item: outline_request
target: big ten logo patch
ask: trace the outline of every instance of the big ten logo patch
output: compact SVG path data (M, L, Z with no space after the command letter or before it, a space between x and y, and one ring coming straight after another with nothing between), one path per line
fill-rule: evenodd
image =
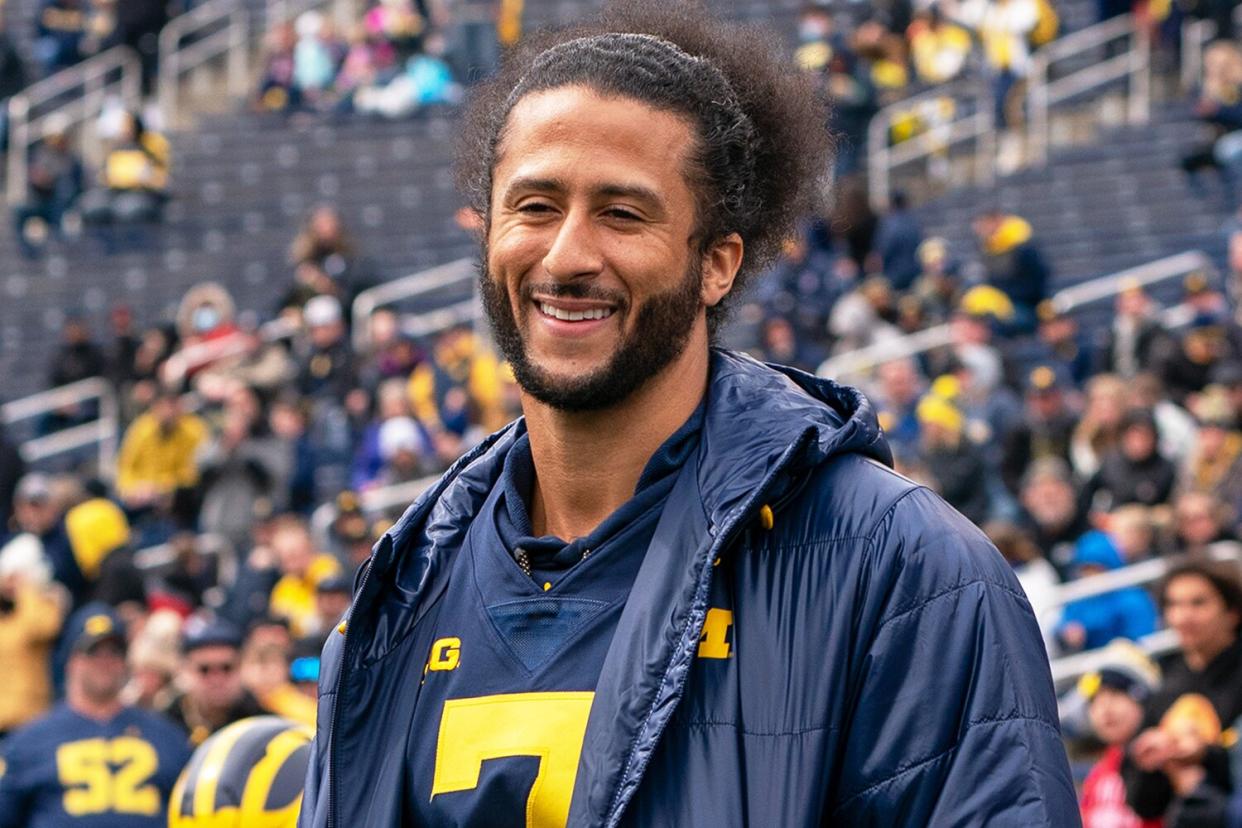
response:
M428 672L447 671L453 671L459 666L461 642L459 637L447 637L435 640L431 647L427 663L424 670L424 677Z
M717 608L710 608L708 612L703 625L698 651L698 658L715 659L728 659L732 654L733 613L729 610Z

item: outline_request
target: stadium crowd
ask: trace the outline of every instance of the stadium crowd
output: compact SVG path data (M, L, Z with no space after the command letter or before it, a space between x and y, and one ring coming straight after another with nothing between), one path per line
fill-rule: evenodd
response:
M856 172L868 118L886 101L959 76L978 47L996 72L1000 123L1028 50L1056 32L1055 9L1037 0L997 0L986 4L932 3L880 18L853 17L853 8L810 6L799 16L797 63L823 79L842 139L835 207L810 219L735 318L728 340L763 359L816 371L839 355L946 323L949 344L840 376L868 392L903 473L933 488L983 530L1013 567L1036 612L1050 658L1104 647L1108 658L1065 697L1065 733L1083 774L1082 805L1086 825L1242 826L1242 767L1235 730L1242 722L1242 585L1213 556L1242 554L1242 218L1231 225L1228 274L1191 273L1175 306L1163 307L1138 282L1122 286L1107 328L1087 329L1052 301L1053 271L1029 222L1017 214L980 210L969 249L924 234L901 193L877 215ZM289 248L287 281L269 308L238 308L225 286L206 281L186 292L172 321L138 320L126 305L113 306L105 336L71 313L47 372L48 387L101 376L116 388L125 425L112 476L77 457L34 470L0 430L0 670L10 681L0 699L0 739L38 719L55 700L82 698L93 671L110 676L113 702L167 716L195 746L229 723L264 712L313 723L319 651L349 605L353 573L425 478L446 469L464 450L519 412L513 378L472 326L454 326L426 338L407 337L399 312L376 309L356 347L350 306L379 276L333 206L313 210ZM436 102L456 101L456 81L486 73L505 38L509 3L455 4L452 11L483 29L452 28L444 12L403 0L383 0L343 39L324 15L309 14L270 31L257 107L399 115L426 103L420 82L438 87ZM36 155L29 203L17 211L19 238L35 216L56 233L68 205L80 201L113 213L96 224L123 223L138 191L156 211L167 173L167 145L132 119L118 134L116 171L139 184L89 187L61 135L50 134ZM1163 581L1058 603L1059 585L1164 556L1176 561ZM1179 649L1155 662L1129 643L1162 628L1174 632ZM92 420L98 412L82 405L56 410L39 423L43 435ZM1219 70L1235 87L1206 84L1203 94L1234 104L1241 84L1224 45ZM280 320L287 335L266 335L260 321Z

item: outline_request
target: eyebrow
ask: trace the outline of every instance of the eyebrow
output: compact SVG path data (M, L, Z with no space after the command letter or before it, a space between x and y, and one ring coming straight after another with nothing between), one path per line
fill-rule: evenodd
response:
M592 189L592 196L614 198L619 197L630 198L648 203L661 209L665 208L665 201L654 189L638 184L607 183ZM505 191L506 197L518 191L548 192L563 195L569 191L569 187L563 179L552 177L522 176L512 180Z

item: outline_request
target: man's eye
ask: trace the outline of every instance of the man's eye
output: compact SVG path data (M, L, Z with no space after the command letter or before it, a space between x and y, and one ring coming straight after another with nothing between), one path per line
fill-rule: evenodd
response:
M551 205L543 203L527 203L518 207L519 212L530 214L538 214L550 212L552 209Z
M635 221L640 220L640 216L632 211L621 208L611 208L606 212L609 217L625 220L630 220Z

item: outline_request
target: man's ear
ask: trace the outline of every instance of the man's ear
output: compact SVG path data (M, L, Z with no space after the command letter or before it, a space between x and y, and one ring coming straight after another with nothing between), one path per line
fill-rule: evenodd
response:
M736 233L732 233L719 240L704 254L702 271L703 275L701 297L705 307L714 307L730 292L743 259L744 247L741 237Z

